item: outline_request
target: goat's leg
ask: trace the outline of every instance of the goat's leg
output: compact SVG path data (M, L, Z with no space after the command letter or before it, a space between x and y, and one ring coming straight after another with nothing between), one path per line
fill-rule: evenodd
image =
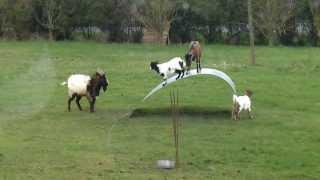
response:
M197 65L197 73L200 73L201 69L200 61L197 59L197 63L196 61Z
M231 112L231 120L234 120L235 118L235 112L234 107Z
M181 79L182 78L183 78L185 74L185 70L183 68L182 73Z
M248 109L248 115L250 119L253 119L253 117L251 113L251 109Z
M90 111L91 113L95 112L94 106L95 104L96 99L97 98L93 97L91 102L90 103Z
M235 113L236 119L234 120L240 120L240 114L242 110L237 104Z
M196 63L197 73L199 73L199 67L198 60Z
M190 63L187 63L186 74L187 75L190 73L191 65Z
M237 110L234 110L232 114L233 114L233 118L234 120L238 120L240 117L240 115Z
M162 85L163 87L167 85L167 79L164 79L164 83Z
M231 120L234 120L235 108L235 104L232 105L231 114Z
M238 114L235 110L234 115L234 120L237 121L238 119Z
M177 80L181 77L182 71L180 70L176 70L176 72L178 75L176 79Z
M232 108L231 115L231 119L236 120L237 120L237 109L238 107L236 103L233 103Z
M71 103L74 99L76 96L76 94L73 94L70 98L69 96L68 103L68 110L70 113L71 109Z
M237 120L240 120L240 111L238 111L237 114Z
M88 101L90 105L90 112L92 112L92 109L93 105L92 104L94 103L92 103L95 99L95 97L92 97L90 93L88 91L86 95Z
M237 120L238 116L238 114L239 108L237 104L235 104L233 105L232 114L232 118L233 120Z
M78 95L76 98L76 102L79 110L82 111L82 108L80 104L80 102L81 98L83 97Z
M163 87L167 85L167 81L165 81L162 85Z

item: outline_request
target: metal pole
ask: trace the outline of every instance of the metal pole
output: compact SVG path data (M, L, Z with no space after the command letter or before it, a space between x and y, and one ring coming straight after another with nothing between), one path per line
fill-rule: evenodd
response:
M178 96L178 91L173 90L171 91L170 92L171 111L172 115L173 132L175 151L175 164L176 168L178 168L180 167L179 150L179 136L181 123L180 122L178 105L179 101Z

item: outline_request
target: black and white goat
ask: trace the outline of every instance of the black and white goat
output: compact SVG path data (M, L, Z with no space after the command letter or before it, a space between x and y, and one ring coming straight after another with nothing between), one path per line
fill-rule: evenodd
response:
M196 61L197 67L197 72L198 74L201 70L201 61L202 51L200 43L197 41L192 41L190 44L189 49L185 56L185 59L187 67L187 72L188 74L191 68L192 61Z
M185 70L186 64L184 60L182 58L178 57L175 57L164 63L152 62L150 64L150 69L155 71L162 76L165 81L169 78L176 74L178 74L177 78L175 79L183 78ZM167 83L163 84L166 85L166 84Z
M76 74L69 76L67 82L64 82L60 85L68 85L68 93L69 97L68 102L68 110L70 113L71 107L71 103L76 97L76 102L78 107L81 112L82 108L80 104L80 101L83 96L86 96L90 104L90 112L95 112L94 107L96 99L96 96L99 96L100 91L101 87L105 93L109 84L108 80L105 73L103 71L99 70L91 77L87 75L80 74Z
M235 120L239 120L240 118L240 113L242 110L246 110L248 113L250 119L253 119L253 117L251 113L251 103L252 91L248 90L246 90L245 93L245 95L241 96L233 95L233 103L232 118Z

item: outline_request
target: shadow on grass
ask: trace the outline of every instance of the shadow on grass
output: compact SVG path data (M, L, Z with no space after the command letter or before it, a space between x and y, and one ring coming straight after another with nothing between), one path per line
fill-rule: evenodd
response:
M231 110L227 109L216 109L205 107L181 107L180 110L182 116L200 117L205 118L215 117L216 118L230 118L231 116ZM139 108L133 110L130 116L130 118L146 117L151 116L171 116L171 109L169 108Z

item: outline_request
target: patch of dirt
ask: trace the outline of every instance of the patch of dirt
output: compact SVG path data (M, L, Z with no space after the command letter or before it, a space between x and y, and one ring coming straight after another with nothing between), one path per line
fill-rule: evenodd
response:
M181 115L184 116L206 117L208 117L229 118L231 115L231 110L225 109L216 109L204 107L181 107L180 110ZM133 110L130 116L130 118L144 117L149 116L171 116L171 109L169 108L139 108Z

